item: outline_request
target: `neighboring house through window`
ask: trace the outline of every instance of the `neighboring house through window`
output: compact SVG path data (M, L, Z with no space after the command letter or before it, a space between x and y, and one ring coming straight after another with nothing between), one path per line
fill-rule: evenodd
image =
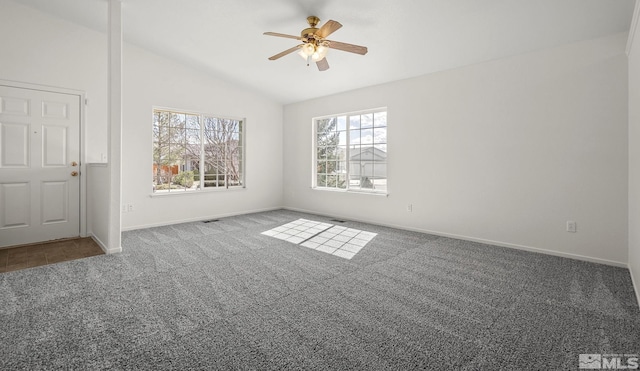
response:
M154 109L153 114L153 192L160 193L195 191L206 189L233 188L244 187L244 121L239 119L225 118L208 115L160 109Z
M323 117L314 119L314 146L315 152L314 187L318 189L353 190L368 192L387 193L387 114L386 109L379 109L370 111Z

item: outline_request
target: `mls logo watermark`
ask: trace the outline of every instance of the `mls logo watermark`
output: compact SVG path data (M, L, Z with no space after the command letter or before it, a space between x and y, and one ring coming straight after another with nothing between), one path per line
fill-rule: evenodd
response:
M579 354L579 369L622 369L633 370L639 368L639 358L637 354Z

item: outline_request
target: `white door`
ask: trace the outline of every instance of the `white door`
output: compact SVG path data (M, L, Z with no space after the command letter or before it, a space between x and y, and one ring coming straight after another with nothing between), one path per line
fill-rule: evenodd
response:
M0 85L0 247L38 242L79 236L80 192L80 144L80 96L4 86Z

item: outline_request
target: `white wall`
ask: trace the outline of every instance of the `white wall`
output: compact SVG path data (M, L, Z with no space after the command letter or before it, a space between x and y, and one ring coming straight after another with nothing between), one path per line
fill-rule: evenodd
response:
M104 196L109 193L109 172L107 164L101 163L99 164L88 164L86 168L87 186L87 217L88 221L87 232L101 247L105 252L112 253L109 249L109 233L108 229L109 223L109 198Z
M547 250L552 253L623 265L627 263L627 61L624 53L626 34L612 36L368 88L285 106L284 199L285 207L495 243L506 246ZM312 117L388 106L388 154L389 197L381 196L311 190L312 164ZM567 233L565 229L566 220L577 221L578 233ZM413 212L405 211L408 203L413 204Z
M256 95L200 72L125 44L123 74L123 131L122 202L134 204L136 211L122 215L122 228L129 229L151 225L175 223L189 219L200 219L282 207L282 106L270 99ZM68 22L14 2L0 1L0 79L61 87L85 91L90 104L86 108L86 162L102 162L101 154L107 152L107 35ZM246 190L151 198L151 110L154 105L246 118L247 147ZM88 186L87 197L100 197ZM99 230L98 221L89 221L94 231ZM104 2L104 13L107 18L107 2Z
M282 124L283 120L281 104L162 57L126 44L124 51L123 72L123 154L122 177L123 181L122 204L134 204L134 211L123 214L122 222L124 230L191 220L197 220L282 207L282 151L283 141ZM246 148L246 188L238 190L220 190L173 195L151 196L152 186L152 110L154 106L172 108L241 118L245 118Z
M79 90L84 91L89 102L85 116L85 162L102 162L101 155L107 151L106 131L107 125L107 36L94 31L48 15L28 7L8 1L0 1L0 79ZM105 19L107 9L105 1Z
M628 71L629 75L629 176L629 254L628 258L629 262L629 267L635 284L637 297L640 303L640 102L640 29L637 24L640 11L640 4L636 3L634 18L630 32L630 44L628 45L629 67Z

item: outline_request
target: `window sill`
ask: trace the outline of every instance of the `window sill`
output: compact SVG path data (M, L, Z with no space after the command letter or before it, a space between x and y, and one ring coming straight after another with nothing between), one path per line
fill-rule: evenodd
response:
M353 194L358 194L376 196L381 196L388 197L389 193L386 191L367 191L342 189L328 188L315 187L311 187L311 189L315 191L330 192L342 193Z
M159 197L182 196L187 195L208 194L212 193L233 192L246 190L246 187L233 187L231 188L218 188L202 190L190 191L183 191L161 192L154 192L149 195L150 198Z

